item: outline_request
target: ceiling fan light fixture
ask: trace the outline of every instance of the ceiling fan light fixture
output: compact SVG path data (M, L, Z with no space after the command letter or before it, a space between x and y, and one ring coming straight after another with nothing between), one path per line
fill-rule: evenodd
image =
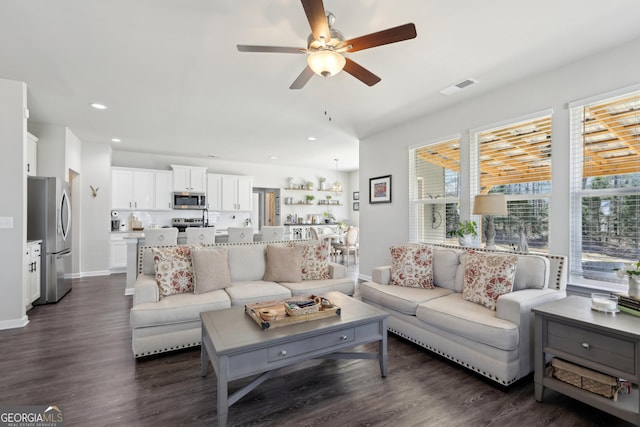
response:
M341 71L344 67L346 63L346 60L344 56L330 49L323 49L310 53L307 59L308 66L313 70L313 72L321 76L328 77L333 76Z

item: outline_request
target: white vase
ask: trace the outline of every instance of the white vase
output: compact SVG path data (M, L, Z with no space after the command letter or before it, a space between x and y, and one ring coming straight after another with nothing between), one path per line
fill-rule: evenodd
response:
M640 298L640 281L636 278L633 276L629 276L629 287L628 294L631 298L632 297Z
M465 247L472 247L473 245L473 235L469 234L467 234L460 237L459 238L459 245Z

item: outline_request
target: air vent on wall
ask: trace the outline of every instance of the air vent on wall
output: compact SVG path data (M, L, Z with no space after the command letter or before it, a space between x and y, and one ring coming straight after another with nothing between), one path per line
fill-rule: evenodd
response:
M478 83L478 81L474 79L470 78L467 79L462 81L452 86L446 88L440 91L441 94L446 95L451 95L456 93L468 87L477 83Z

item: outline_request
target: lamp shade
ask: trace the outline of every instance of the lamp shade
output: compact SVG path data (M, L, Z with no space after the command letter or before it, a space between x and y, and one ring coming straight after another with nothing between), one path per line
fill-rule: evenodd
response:
M508 214L506 199L504 194L488 194L484 195L479 195L475 196L473 210L473 215L493 215L504 216Z
M346 60L344 56L332 50L324 49L308 54L307 60L309 67L317 74L326 77L332 76L340 72L346 64Z

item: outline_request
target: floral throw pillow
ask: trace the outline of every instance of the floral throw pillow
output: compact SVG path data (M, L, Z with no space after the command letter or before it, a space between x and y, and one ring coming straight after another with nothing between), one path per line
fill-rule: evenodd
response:
M512 291L515 276L517 260L517 256L513 255L507 255L487 254L474 251L469 251L466 256L466 262L464 276L463 299L476 303L481 304L491 310L495 310L498 297Z
M417 245L415 246L391 246L391 284L399 286L433 289L433 252L430 246Z
M152 248L157 281L159 288L160 299L170 295L188 292L193 292L193 271L191 254L192 248L186 245L179 245L170 247L156 248Z
M302 280L324 280L330 278L329 272L328 255L328 250L327 246L321 243L308 243L298 244L291 241L290 246L302 246L302 264L301 268Z

